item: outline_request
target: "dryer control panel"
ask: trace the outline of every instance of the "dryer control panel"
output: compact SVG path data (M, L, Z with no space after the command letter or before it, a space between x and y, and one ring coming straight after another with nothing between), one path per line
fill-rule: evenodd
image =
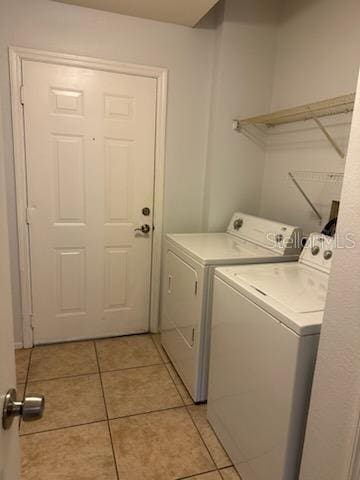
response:
M301 243L302 237L301 230L297 227L246 214L239 212L235 212L231 219L226 232L238 237L271 250L279 255L299 255L301 250Z
M312 233L308 239L306 244L300 257L300 262L312 267L316 268L327 273L331 272L330 271L333 255L335 248L335 239L326 235L318 233Z

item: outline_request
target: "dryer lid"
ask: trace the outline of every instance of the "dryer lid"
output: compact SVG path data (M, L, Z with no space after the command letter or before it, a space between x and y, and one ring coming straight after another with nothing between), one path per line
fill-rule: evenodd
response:
M225 233L200 233L196 234L168 234L167 239L175 244L187 253L204 264L215 265L230 263L254 263L262 261L268 261L281 256L270 250Z

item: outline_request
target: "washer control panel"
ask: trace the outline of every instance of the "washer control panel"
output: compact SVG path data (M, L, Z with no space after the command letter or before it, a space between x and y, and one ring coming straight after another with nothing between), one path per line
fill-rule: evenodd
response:
M300 260L303 263L326 272L330 272L331 262L332 258L335 247L335 242L334 238L322 234L316 233L312 233L309 237L307 242L301 255Z

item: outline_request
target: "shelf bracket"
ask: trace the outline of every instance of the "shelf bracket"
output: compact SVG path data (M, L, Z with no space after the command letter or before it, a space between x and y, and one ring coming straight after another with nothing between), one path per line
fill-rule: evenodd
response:
M249 139L258 145L260 148L265 149L266 147L266 143L258 136L253 132L251 132L249 128L246 128L250 125L240 124L239 128L236 131L241 133L247 137ZM264 136L264 132L262 132L260 128L256 125L253 125L259 133L263 136Z
M343 159L345 158L345 154L335 140L330 134L327 130L313 111L312 111L310 107L309 110L313 119L317 125L323 133L329 142L336 151L341 158Z
M310 199L297 181L292 173L293 172L288 172L288 174L290 178L297 188L304 198L311 208L318 218L321 224L322 220L322 216L321 215Z

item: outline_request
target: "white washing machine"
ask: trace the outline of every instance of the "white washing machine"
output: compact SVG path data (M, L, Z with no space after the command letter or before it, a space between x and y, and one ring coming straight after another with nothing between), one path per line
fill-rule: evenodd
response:
M331 261L334 248L334 239L320 234L312 234L298 261L293 263L218 268L215 273L213 302L208 409L208 418L243 480L297 480L298 476L320 330L326 298Z
M240 213L234 213L226 233L172 234L166 236L165 247L165 262L163 280L161 319L161 342L177 371L195 402L205 401L207 397L208 364L212 282L214 268L219 265L261 263L297 260L299 253L300 233L299 228Z

